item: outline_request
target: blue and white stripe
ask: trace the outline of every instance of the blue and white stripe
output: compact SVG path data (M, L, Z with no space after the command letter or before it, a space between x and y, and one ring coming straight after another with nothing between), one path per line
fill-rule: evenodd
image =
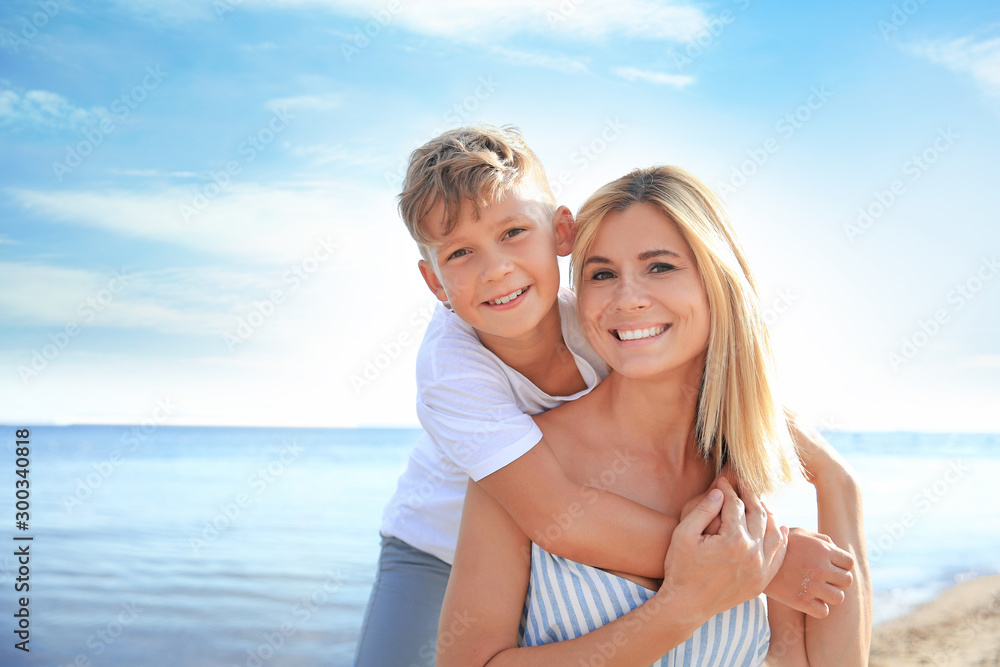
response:
M520 645L534 646L572 639L592 631L638 607L654 596L654 592L628 580L598 569L553 555L532 543L531 571L528 592L520 626ZM687 640L655 663L652 667L743 666L750 667L763 664L769 645L770 634L764 597L761 596L714 616Z

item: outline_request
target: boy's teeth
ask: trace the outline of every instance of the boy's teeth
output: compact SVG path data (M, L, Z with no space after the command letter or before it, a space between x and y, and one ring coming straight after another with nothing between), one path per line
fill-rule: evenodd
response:
M515 292L506 296L493 300L494 305L501 305L507 303L522 294L526 290L520 289Z
M659 334L666 330L667 326L660 326L650 328L630 330L616 330L617 337L621 340L636 340L651 337Z

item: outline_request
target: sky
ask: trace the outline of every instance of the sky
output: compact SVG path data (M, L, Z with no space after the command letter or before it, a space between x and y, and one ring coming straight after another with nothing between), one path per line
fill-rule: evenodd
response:
M3 2L0 20L0 424L138 423L285 426L416 426L414 357L435 302L417 272L418 254L395 209L407 154L443 130L470 123L518 126L545 166L559 200L575 211L594 189L636 167L675 163L695 173L724 197L758 278L774 340L785 402L829 429L1000 432L1000 246L995 159L1000 153L1000 15L994 2L713 2L583 1L244 0L81 2Z

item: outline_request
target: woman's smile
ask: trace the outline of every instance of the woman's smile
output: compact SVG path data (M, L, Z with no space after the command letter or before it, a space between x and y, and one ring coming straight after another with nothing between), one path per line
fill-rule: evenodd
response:
M611 330L611 334L615 336L619 341L626 342L646 340L658 338L670 328L671 324L665 324L647 325L641 324L637 325L624 326Z

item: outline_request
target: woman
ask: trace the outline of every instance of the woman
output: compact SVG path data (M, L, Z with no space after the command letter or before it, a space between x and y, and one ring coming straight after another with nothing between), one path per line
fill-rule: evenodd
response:
M579 212L573 257L580 318L591 344L612 369L608 378L587 396L535 418L568 475L581 481L598 480L604 488L683 519L672 540L662 584L634 577L624 578L548 554L529 541L500 507L474 484L469 487L457 554L440 622L439 665L566 664L760 664L766 656L772 664L865 664L870 630L870 591L857 486L839 457L817 440L806 442L800 454L803 469L817 489L820 529L853 554L858 564L844 603L824 619L815 619L774 603L769 615L760 594L779 563L785 538L756 498L790 479L798 468L774 394L769 345L751 273L719 202L705 186L679 168L665 167L636 171L598 190ZM724 465L740 483L742 502L725 478L716 479ZM587 507L568 507L566 516L579 516Z

